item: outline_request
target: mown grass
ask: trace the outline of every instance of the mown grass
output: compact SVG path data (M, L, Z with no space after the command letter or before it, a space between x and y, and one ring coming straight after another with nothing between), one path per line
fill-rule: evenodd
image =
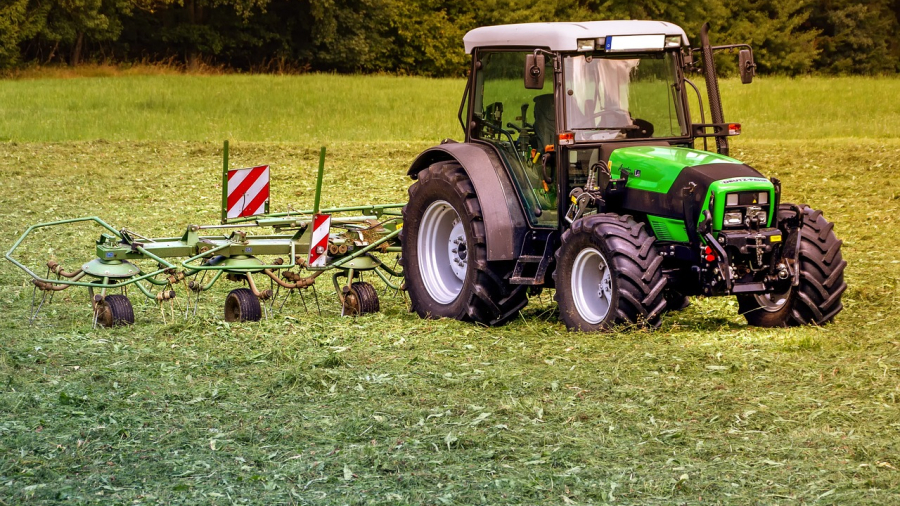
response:
M834 325L795 329L749 329L730 299L696 299L688 310L667 316L659 332L630 331L603 335L567 334L547 293L533 298L520 319L504 327L487 329L452 321L424 321L408 313L403 298L384 296L382 313L355 319L340 318L326 282L318 285L324 313L306 312L297 296L271 318L258 324L224 324L219 313L227 284L204 298L198 318L164 324L158 307L136 300L137 324L130 329L92 330L84 292L62 291L31 327L25 318L31 298L30 284L6 262L0 268L0 297L6 316L0 326L0 504L44 503L231 504L746 504L751 503L894 504L900 501L900 319L897 315L900 241L895 234L900 208L900 140L888 139L760 140L744 136L731 153L784 182L786 200L811 203L835 221L848 263L845 308ZM27 224L92 213L146 235L177 235L186 224L216 220L220 141L139 140L73 142L50 136L39 142L0 143L0 230L9 245ZM429 143L413 136L387 141L330 140L326 179L325 204L403 201L406 186L405 167ZM311 198L318 138L289 143L234 141L231 160L237 165L272 163L275 209L307 207ZM36 267L52 255L70 266L90 257L97 230L81 227L31 241L22 251ZM885 110L853 125L861 132L891 113ZM445 111L427 110L423 120L455 114L455 104ZM116 126L112 117L103 139L113 139ZM415 95L422 82L411 79L407 96ZM801 119L815 125L813 105Z

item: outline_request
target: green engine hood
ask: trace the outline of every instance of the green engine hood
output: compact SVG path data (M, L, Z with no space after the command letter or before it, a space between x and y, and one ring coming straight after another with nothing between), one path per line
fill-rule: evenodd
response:
M726 194L731 192L758 191L769 193L769 206L774 200L774 185L754 169L733 158L709 152L685 148L665 146L635 146L615 149L608 160L612 178L628 177L623 205L626 210L647 215L659 238L663 236L678 241L686 240L687 235L683 233L684 215L684 201L682 189L692 183L697 186L693 198L700 210L709 210L713 218L713 229L721 230ZM655 230L664 223L669 233L663 234L662 228ZM769 225L772 220L771 208L768 213ZM714 194L713 205L709 202Z
M629 174L628 187L643 190L663 193L668 192L672 184L684 168L703 165L729 163L734 164L742 164L742 162L732 158L714 153L686 148L654 146L636 146L616 149L612 153L609 160L609 166L612 178L620 178L623 170Z

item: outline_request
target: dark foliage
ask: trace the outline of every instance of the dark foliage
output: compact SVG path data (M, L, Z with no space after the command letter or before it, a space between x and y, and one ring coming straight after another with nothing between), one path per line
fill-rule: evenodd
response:
M816 72L835 74L868 74L893 73L900 69L900 45L897 41L899 0L695 0L645 0L613 3L606 0L549 0L536 4L519 0L469 2L442 0L6 0L0 10L0 69L30 64L131 63L174 63L193 70L204 64L245 71L280 72L293 71L384 72L437 76L462 76L466 68L461 39L466 30L483 25L540 21L615 19L660 19L680 24L695 41L701 23L708 20L713 24L713 42L749 42L755 47L760 72L794 75Z

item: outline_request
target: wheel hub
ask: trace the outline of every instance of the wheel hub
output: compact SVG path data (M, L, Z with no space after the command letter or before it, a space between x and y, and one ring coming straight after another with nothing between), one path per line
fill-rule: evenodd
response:
M422 215L417 242L417 257L424 286L432 298L440 304L450 304L459 296L467 276L468 264L468 251L464 225L458 213L449 202L440 200L431 203Z
M453 228L450 234L450 240L448 244L449 253L448 255L451 261L451 268L454 274L460 281L464 281L467 268L467 244L463 227L461 221L455 219Z
M572 268L571 286L572 294L576 308L582 319L591 324L598 324L605 320L612 304L612 279L609 267L603 254L597 248L586 248L577 255Z
M791 287L780 293L775 292L762 294L755 294L754 297L762 310L769 312L777 312L783 307L789 298L791 293Z
M344 316L350 316L355 315L359 313L359 300L357 294L351 289L345 288L343 303L344 303Z

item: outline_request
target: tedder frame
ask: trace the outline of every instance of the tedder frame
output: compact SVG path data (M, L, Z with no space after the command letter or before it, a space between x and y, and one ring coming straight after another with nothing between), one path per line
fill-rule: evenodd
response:
M229 146L226 140L223 147L222 223L210 225L189 225L181 237L148 238L126 229L118 230L96 216L41 223L28 227L5 255L6 259L27 273L33 285L30 319L34 320L53 293L73 287L87 287L93 309L93 325L110 326L134 323L134 311L126 289L133 286L144 296L161 304L175 300L177 286L186 290L185 317L196 313L200 294L209 290L223 277L247 285L229 292L224 304L225 321L256 321L266 315L281 290L287 290L287 297L296 290L312 289L318 307L315 279L329 271L344 315L372 313L380 309L378 294L371 284L361 279L360 273L373 271L391 290L402 290L402 273L397 268L397 258L391 266L379 257L399 254L400 208L405 204L389 204L320 208L326 149L321 147L313 207L309 210L270 213L267 198L261 214L229 217ZM92 223L103 229L96 243L96 257L73 270L67 270L53 259L46 262L46 274L42 276L15 256L18 249L37 230L77 224ZM248 229L273 228L274 234L250 234ZM254 274L269 280L269 288L260 288ZM155 262L155 268L142 269L138 261ZM217 231L231 231L227 234L213 235Z

